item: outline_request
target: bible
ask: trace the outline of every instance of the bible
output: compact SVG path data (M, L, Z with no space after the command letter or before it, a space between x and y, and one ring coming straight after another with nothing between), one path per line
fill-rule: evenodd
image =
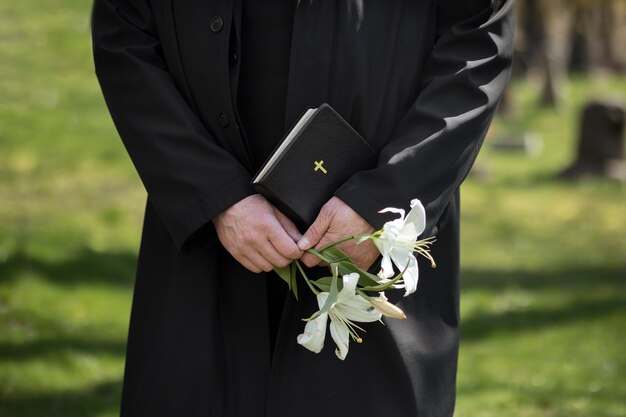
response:
M375 168L377 160L377 153L362 136L358 133L329 105L325 103L316 108L308 109L295 124L264 163L252 181L253 187L296 224L299 229L304 230L313 223L322 206L331 198L333 194L350 176L359 171Z

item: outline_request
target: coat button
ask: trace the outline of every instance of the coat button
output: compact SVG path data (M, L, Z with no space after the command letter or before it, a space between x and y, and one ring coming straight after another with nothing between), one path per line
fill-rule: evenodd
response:
M228 127L229 125L229 118L227 114L223 112L220 112L219 115L219 122L222 127Z
M210 24L210 28L212 32L217 33L221 31L224 25L224 22L222 18L218 16L211 18Z

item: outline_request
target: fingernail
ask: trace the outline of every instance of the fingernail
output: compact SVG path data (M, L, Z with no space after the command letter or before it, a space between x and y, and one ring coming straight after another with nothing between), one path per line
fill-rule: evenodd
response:
M306 237L302 237L298 242L298 244L297 244L301 251L302 250L306 250L310 248L310 244L309 240Z

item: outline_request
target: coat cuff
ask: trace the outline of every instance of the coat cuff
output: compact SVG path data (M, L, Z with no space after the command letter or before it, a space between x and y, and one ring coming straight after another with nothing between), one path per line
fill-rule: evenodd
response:
M201 244L215 233L211 220L216 216L236 203L256 192L249 183L236 183L226 183L218 187L214 188L208 193L199 197L197 201L190 206L178 217L178 221L170 231L170 233L177 247L182 251L187 251Z

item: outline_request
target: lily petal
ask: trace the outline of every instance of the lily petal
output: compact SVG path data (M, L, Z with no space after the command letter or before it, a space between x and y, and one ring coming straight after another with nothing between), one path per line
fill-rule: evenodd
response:
M347 326L343 323L335 320L331 320L330 326L330 333L337 346L335 352L338 358L344 361L348 353L349 347L349 332Z
M390 244L394 245L393 244L397 238L405 224L405 221L401 219L398 219L385 223L383 230L383 234L385 239L389 240Z
M395 249L391 256L393 262L400 271L406 270L402 278L405 284L405 296L406 296L416 291L419 275L417 260L413 254L413 252L404 248L395 248Z
M322 313L316 318L307 322L303 333L297 336L297 342L304 347L315 353L319 353L322 349L324 345L328 317L328 313Z
M383 278L387 279L393 276L394 274L393 267L390 254L386 252L383 256L381 263L381 269L379 273L379 277L380 276Z
M344 300L354 296L356 288L359 278L359 274L355 272L348 274L343 276L343 286L342 290L338 293L338 302L343 302Z
M400 214L400 219L404 219L405 214L405 210L397 208L389 207L387 207L377 212L380 213L385 213L390 212L398 214Z
M338 296L337 302L333 307L336 315L344 318L350 321L361 322L370 322L379 320L381 316L375 308L369 302L359 295L355 293L359 277L359 273L351 273L343 276L343 287Z
M398 241L408 241L413 242L417 240L417 237L423 233L426 225L426 216L424 207L419 200L415 199L411 201L411 208L397 237Z
M337 314L352 322L372 322L380 320L381 316L380 312L374 308L371 304L361 297L357 296L359 298L365 303L361 304L355 299L349 302L338 305L336 309Z

